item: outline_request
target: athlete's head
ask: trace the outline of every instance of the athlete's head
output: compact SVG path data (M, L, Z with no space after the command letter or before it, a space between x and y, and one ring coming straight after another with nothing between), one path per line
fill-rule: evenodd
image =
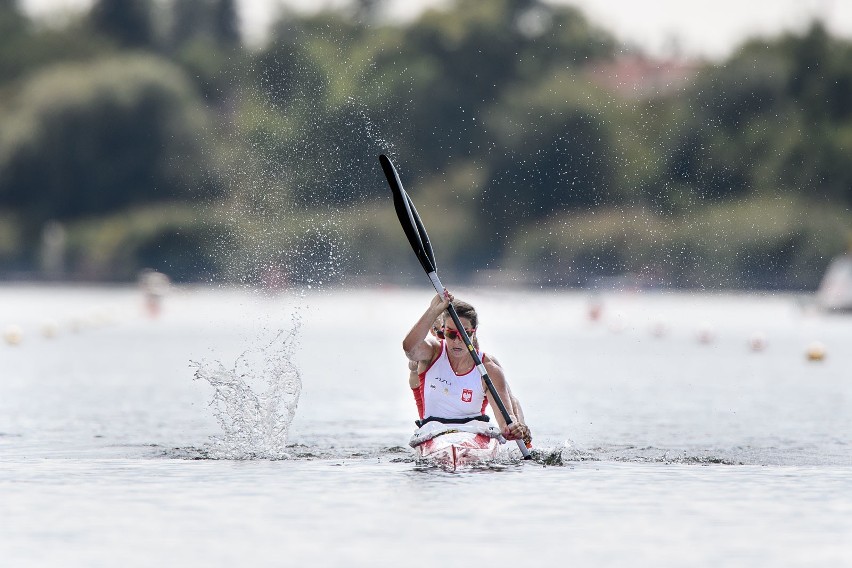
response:
M468 334L475 348L479 348L478 342L475 333L478 322L478 316L474 307L466 302L455 299L453 304L461 322ZM438 335L439 338L449 340L461 340L455 328L455 324L451 318L447 310L442 314L443 324Z

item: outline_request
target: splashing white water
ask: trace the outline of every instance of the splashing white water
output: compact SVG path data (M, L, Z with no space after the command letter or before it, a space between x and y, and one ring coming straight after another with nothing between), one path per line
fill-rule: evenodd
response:
M237 360L232 369L227 369L220 361L193 363L196 368L195 379L203 379L215 389L210 405L223 432L223 436L213 436L204 453L210 459L286 459L290 457L285 451L287 437L298 403L301 390L301 379L299 371L293 360L300 321L295 317L291 331L281 330L267 346L243 353ZM265 390L259 394L253 389L265 385Z

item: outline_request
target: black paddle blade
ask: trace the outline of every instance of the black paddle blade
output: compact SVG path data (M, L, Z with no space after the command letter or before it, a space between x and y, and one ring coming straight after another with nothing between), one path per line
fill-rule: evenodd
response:
M396 213L405 234L421 265L427 273L435 272L437 268L432 247L424 226L412 201L404 189L394 165L386 155L380 155L379 160L391 189Z
M407 192L404 192L408 208L415 223L418 234L423 247L424 252L429 261L429 268L424 264L424 269L427 273L437 271L437 267L433 250L428 235L420 217L415 207L413 202Z

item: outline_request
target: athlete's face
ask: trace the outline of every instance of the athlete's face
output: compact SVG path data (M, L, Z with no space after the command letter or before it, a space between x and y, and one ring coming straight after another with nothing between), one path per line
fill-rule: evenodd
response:
M453 353L463 353L467 350L463 340L457 328L452 320L448 320L444 325L442 330L442 334L447 344L449 350ZM476 330L472 328L469 318L459 318L469 336L472 340Z

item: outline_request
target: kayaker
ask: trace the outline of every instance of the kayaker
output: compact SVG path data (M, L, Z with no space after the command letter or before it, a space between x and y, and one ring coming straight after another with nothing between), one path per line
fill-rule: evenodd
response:
M410 387L414 393L415 401L419 400L420 395L419 391L419 387L421 383L421 373L425 372L429 366L429 363L409 360L408 364L409 374L408 381ZM526 423L521 405L507 384L507 388L509 388L509 398L515 411L515 415L521 423ZM434 321L429 331L432 336L437 338L439 335L443 335L442 329L444 320L443 315ZM471 339L475 348L479 350L478 338L475 333ZM489 355L490 361L496 365L502 367L497 359L493 355Z
M457 300L446 290L443 297L436 295L427 309L403 340L403 349L410 362L410 371L416 363L418 372L417 381L409 376L409 383L414 392L421 420L430 418L458 420L470 419L475 420L484 415L486 405L490 404L504 437L509 440L521 439L529 444L531 440L530 431L524 421L520 406L512 395L502 368L491 355L480 353L483 364L513 423L507 427L503 417L487 389L454 323L446 311L452 301L460 320L477 350L476 330L478 323L478 316L474 307L468 303Z

